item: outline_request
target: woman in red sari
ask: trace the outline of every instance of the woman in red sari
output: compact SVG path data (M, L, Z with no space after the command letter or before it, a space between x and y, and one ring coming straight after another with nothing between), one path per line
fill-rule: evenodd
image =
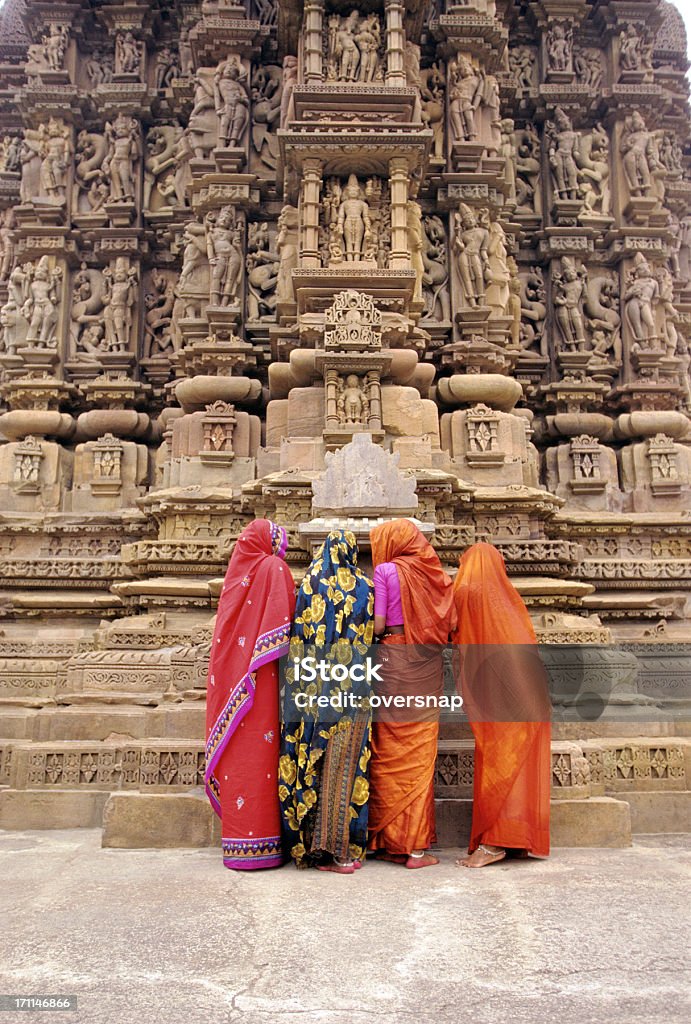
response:
M375 586L375 632L383 635L387 658L382 666L383 684L377 684L377 695L440 695L443 688L442 645L446 644L455 623L452 582L442 569L437 554L414 523L404 518L382 524L370 532ZM437 711L433 708L402 715L398 713L388 722L381 713L373 725L370 769L369 850L380 851L380 857L415 868L437 865L438 859L426 851L436 839L434 795L434 779L439 728Z
M461 646L463 700L475 738L474 797L469 855L456 863L476 869L504 859L508 848L543 857L549 854L551 708L546 674L538 653L536 637L526 606L508 577L502 554L491 544L478 543L463 554L453 587L459 624L453 638Z
M280 805L278 795L278 766L280 739L277 659L288 652L292 617L295 604L294 582L284 559L287 543L286 530L267 520L255 520L241 534L234 548L219 601L209 666L206 723L206 791L215 812L221 817L224 866L233 869L267 868L282 865Z

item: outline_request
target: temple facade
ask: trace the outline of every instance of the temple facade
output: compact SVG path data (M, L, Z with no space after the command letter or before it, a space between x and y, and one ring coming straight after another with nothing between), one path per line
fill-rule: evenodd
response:
M691 610L691 134L686 38L680 13L667 0L304 0L122 0L7 0L0 10L0 626L0 827L101 825L111 845L210 841L214 824L201 796L206 671L215 604L232 543L251 518L266 515L288 528L290 565L299 580L314 547L335 524L355 530L366 565L369 527L393 514L418 517L450 572L469 543L485 539L499 546L543 643L553 646L555 724L553 758L555 842L625 844L633 831L677 830L688 797ZM446 723L437 764L441 837L458 843L472 787L472 744L463 723Z

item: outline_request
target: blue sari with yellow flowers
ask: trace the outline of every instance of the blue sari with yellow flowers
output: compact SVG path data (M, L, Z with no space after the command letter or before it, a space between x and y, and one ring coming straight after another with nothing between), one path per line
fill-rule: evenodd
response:
M351 668L364 662L373 640L374 584L357 567L357 544L352 532L332 531L318 550L299 589L292 630L284 700L284 711L279 768L279 796L283 817L284 847L300 868L327 862L331 857L346 861L364 859L367 839L371 716L368 700L372 684L337 671L344 679L307 681L294 669L296 659L304 666L306 657ZM327 710L312 701L306 708L307 698L334 698ZM367 673L358 670L356 677Z

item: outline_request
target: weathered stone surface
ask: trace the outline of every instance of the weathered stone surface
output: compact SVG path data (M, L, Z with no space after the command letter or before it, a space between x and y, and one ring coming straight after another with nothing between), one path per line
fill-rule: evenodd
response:
M103 834L102 843L103 847L134 848L201 847L215 845L220 839L220 833L215 816L205 796L191 794L161 795L146 795L135 793L116 793L109 797L103 811Z

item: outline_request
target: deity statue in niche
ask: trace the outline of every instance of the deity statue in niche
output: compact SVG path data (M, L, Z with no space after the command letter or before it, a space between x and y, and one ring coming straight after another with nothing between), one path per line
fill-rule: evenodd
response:
M234 148L241 145L249 119L249 98L247 80L247 72L236 56L232 56L219 64L213 79L215 111L219 119L218 140L220 146Z
M635 25L629 23L619 36L619 67L622 72L637 71L652 71L651 47L639 33Z
M232 207L228 206L221 209L218 214L209 213L206 218L207 255L211 270L210 281L210 303L214 306L225 306L238 305L240 297L239 290L243 260L242 249L242 224L236 221Z
M635 340L634 351L641 347L649 347L657 337L655 318L655 309L660 298L660 288L650 266L642 253L637 253L634 259L632 269L627 276L624 300L626 319Z
M546 123L545 133L549 143L548 156L553 178L555 199L577 199L579 186L577 161L580 157L578 132L574 131L569 117L562 108L556 107L553 120Z
M476 113L483 97L483 79L466 57L461 56L449 65L449 115L453 141L475 141L478 136L476 121Z
M480 223L474 211L465 204L461 204L460 209L454 216L453 250L457 253L459 273L465 300L468 306L476 307L485 304L485 282L489 274L489 252L490 234L488 229Z
M337 405L339 424L346 426L361 424L367 424L369 416L369 401L366 394L365 388L357 375L351 373L343 380L339 378Z
M560 348L569 351L585 351L587 347L582 307L585 291L586 268L577 268L574 260L569 257L561 257L561 270L553 271L552 278L554 287L553 298L555 316L561 337Z
M654 136L648 131L644 120L638 111L634 111L625 121L620 146L625 177L631 197L648 196L652 189L652 173L660 168Z
M436 214L423 217L422 229L422 238L423 242L422 257L424 272L422 281L423 285L423 296L425 303L423 318L433 320L447 322L451 319L450 297L448 285L449 279L446 234L443 222Z
M339 203L336 222L336 235L341 241L343 257L346 262L357 262L365 259L367 248L372 238L372 226L369 206L363 197L359 182L355 174L351 174L343 190L342 199Z
M557 21L549 27L546 39L547 66L549 71L561 72L570 70L572 58L573 34L573 28Z
M130 267L127 258L117 258L114 269L109 267L102 272L107 286L104 293L104 316L106 344L109 352L127 352L130 347L132 322L133 322L132 311L136 296L138 273L136 266Z
M110 200L116 202L134 202L135 192L136 165L140 155L138 123L136 119L119 114L113 122L106 122L105 135L108 147L102 170L110 185Z

